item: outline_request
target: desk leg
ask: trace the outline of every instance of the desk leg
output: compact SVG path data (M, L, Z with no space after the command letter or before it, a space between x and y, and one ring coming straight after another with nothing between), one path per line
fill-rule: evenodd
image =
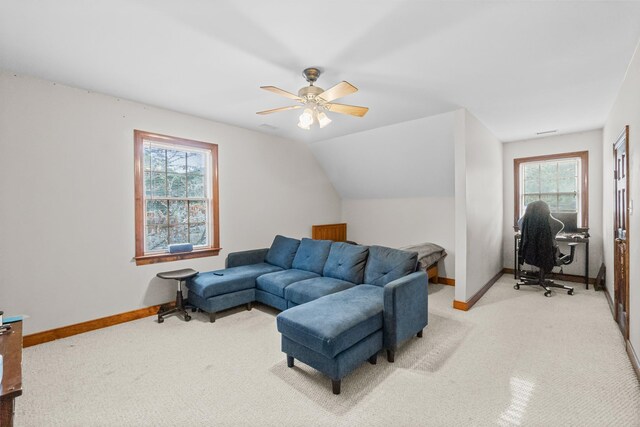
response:
M589 287L589 241L587 240L585 244L585 250L586 254L585 263L585 282L586 288L588 291Z

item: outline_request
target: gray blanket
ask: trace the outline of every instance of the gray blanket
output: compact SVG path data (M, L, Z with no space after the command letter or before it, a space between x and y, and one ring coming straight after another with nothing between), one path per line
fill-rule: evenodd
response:
M430 267L436 263L447 255L445 249L438 245L433 243L426 242L420 244L412 245L399 248L400 249L408 251L417 252L418 254L418 261L421 269L426 269Z

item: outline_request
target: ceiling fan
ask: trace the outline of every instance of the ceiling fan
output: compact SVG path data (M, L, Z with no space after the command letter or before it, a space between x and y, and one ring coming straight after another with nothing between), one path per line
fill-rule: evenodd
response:
M318 68L306 68L302 74L310 85L300 89L297 95L273 86L263 86L260 88L274 93L299 102L301 104L277 108L258 112L257 114L264 115L282 111L305 108L303 112L300 116L298 126L303 129L309 130L311 125L315 122L322 128L329 124L332 120L326 115L325 111L362 117L368 112L368 108L364 107L335 103L331 102L337 99L356 92L359 89L344 80L327 90L321 88L314 85L321 73Z

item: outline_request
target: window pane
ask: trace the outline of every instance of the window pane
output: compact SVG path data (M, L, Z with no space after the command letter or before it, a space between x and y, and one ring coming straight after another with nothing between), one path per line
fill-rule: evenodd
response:
M542 163L540 166L540 190L542 193L557 192L557 163Z
M179 200L181 201L169 201L169 225L185 224L188 222L187 207L187 201Z
M202 201L189 201L189 223L201 223L206 222L206 212L207 214L206 206L206 202Z
M186 174L181 174L167 173L167 180L168 196L171 197L182 198L186 197Z
M204 245L207 243L206 226L203 224L198 224L190 226L189 231L189 243L196 245Z
M145 239L146 245L146 251L155 251L159 250L166 249L168 242L167 235L168 237L167 227L163 226L147 226Z
M150 170L151 168L151 155L150 150L151 152L151 147L145 145L144 147L144 151L143 155L144 159L144 164L143 169L146 170Z
M543 195L541 196L541 200L545 201L549 206L551 212L557 212L558 206L558 196L555 194L551 195Z
M145 198L150 197L152 194L152 187L151 172L144 172L144 188Z
M525 164L524 167L524 180L527 181L538 181L540 177L540 171L539 164L531 165L533 164Z
M186 173L186 152L182 151L171 150L167 150L167 172L182 173Z
M577 176L577 160L571 160L569 161L564 161L558 162L558 173L560 177L573 177Z
M527 180L529 181L525 181L524 190L525 193L539 193L540 189L539 180Z
M536 201L540 199L539 195L535 194L533 195L525 195L524 198L524 204L525 208L529 203Z
M575 176L570 178L560 178L558 182L558 191L561 192L576 192L577 190L576 180Z
M160 148L154 147L149 147L151 170L160 172L164 172L166 169L166 150Z
M162 224L166 225L167 221L167 200L148 200L146 203L146 213L147 225L157 225Z
M204 175L196 175L188 174L188 197L200 198L204 198L205 196Z
M558 195L558 211L563 212L577 212L577 195Z
M187 171L191 173L195 173L204 174L205 170L204 163L204 154L200 153L187 153Z
M169 244L184 243L188 242L188 225L179 225L177 226L173 226L169 228Z
M151 196L155 198L166 197L166 177L164 173L152 172L151 177L152 181L151 184L152 185Z

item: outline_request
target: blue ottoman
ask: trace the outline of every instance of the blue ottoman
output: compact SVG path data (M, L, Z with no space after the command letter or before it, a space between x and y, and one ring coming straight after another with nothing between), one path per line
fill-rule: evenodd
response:
M380 293L383 289L370 285L359 285L338 293L328 295L302 305L291 308L277 315L277 327L282 336L282 351L287 354L287 365L293 367L295 358L330 377L334 394L340 394L341 380L368 359L370 363L375 364L377 354L383 347L383 299Z
M256 278L264 274L281 270L283 268L266 263L254 264L223 269L199 274L187 282L188 294L188 300L190 304L208 313L210 317L210 322L215 322L216 312L247 303L247 309L251 310L251 304L255 299L255 292Z

